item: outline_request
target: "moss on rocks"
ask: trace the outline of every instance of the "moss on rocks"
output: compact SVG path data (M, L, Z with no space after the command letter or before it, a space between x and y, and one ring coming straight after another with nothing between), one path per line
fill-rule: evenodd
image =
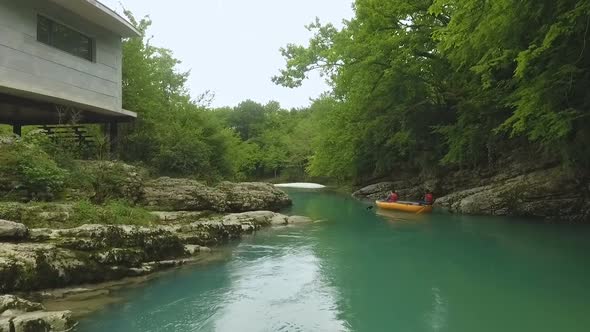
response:
M28 203L6 202L0 202L0 219L5 219L21 223L30 228L69 228L87 224L126 225L150 225L158 220L157 216L152 215L150 212L140 207L133 206L121 201L112 201L102 205L97 205L93 204L88 201L77 201L79 202L61 203L42 203L32 202Z

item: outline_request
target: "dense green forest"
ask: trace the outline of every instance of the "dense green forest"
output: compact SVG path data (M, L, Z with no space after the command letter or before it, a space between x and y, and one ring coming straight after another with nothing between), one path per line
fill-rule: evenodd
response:
M125 44L124 97L125 107L141 113L140 121L130 132L122 153L125 159L144 162L164 173L185 174L209 178L303 178L307 176L328 177L342 181L354 181L387 175L399 168L427 171L442 167L472 168L490 166L500 156L518 147L537 151L540 156L558 156L565 164L582 167L589 164L589 53L586 47L590 22L590 1L552 1L447 1L357 0L354 4L355 16L339 29L330 24L321 24L319 19L306 27L315 34L307 46L289 44L281 51L288 64L273 80L278 84L294 88L301 85L310 71L319 69L333 90L304 109L284 110L275 101L264 105L248 100L233 108L212 109L201 99L192 101L185 86L188 73L176 72L177 61L170 51L151 46L147 37L128 40ZM149 19L134 23L145 33L150 24Z
M142 37L124 40L123 107L139 113L138 121L124 128L118 157L127 162L143 165L157 174L194 177L205 180L303 180L310 177L322 177L346 183L361 183L390 176L401 169L418 173L444 169L493 167L498 159L517 150L534 151L538 159L553 158L578 169L590 167L590 93L590 48L588 44L590 25L590 1L442 0L355 0L353 19L344 21L341 28L315 21L306 27L314 34L308 45L288 45L280 50L287 64L272 81L292 89L301 86L310 71L321 71L332 90L302 109L284 110L276 101L263 104L247 100L235 107L211 108L209 95L190 96L187 86L188 72L177 71L178 61L170 50L153 46L149 35L150 19L137 20L129 13L125 14L142 33Z
M251 179L268 179L282 177L300 178L305 177L305 170L311 153L311 135L317 131L312 114L309 110L283 110L276 101L264 105L248 100L235 107L214 109L209 106L207 93L194 99L189 95L186 84L189 73L175 70L180 61L174 57L171 51L151 45L147 32L152 22L147 18L138 21L130 14L126 14L142 33L143 37L129 39L124 42L123 100L124 108L136 110L140 115L138 121L127 128L120 146L120 157L126 161L143 164L160 174L192 177L213 181L224 179L242 180Z
M326 175L343 179L358 179L386 175L399 168L413 168L427 171L435 167L456 167L471 168L491 165L502 154L517 146L537 151L539 157L557 155L567 165L587 167L590 160L589 81L590 51L587 47L590 18L590 1L564 0L549 1L483 0L412 0L356 0L354 6L355 16L340 29L318 20L306 27L315 34L307 46L289 45L281 50L288 64L273 81L288 87L299 87L309 71L320 70L333 88L331 104L321 118L309 170L312 175Z

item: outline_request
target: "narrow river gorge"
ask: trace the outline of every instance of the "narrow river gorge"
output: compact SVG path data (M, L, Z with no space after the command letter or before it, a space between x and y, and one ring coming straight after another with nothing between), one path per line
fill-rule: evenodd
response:
M439 331L460 332L483 331L586 331L590 330L589 299L590 265L588 261L590 226L576 225L510 218L473 217L438 214L418 216L382 212L367 208L367 204L333 192L289 189L294 205L287 213L308 216L319 222L262 231L247 237L235 245L230 256L217 262L189 267L170 272L143 285L119 292L123 300L108 306L84 318L77 331L152 331Z

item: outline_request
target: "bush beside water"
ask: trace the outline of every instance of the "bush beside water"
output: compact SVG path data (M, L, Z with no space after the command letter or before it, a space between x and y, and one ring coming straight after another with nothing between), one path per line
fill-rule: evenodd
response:
M155 217L146 210L134 205L141 197L143 183L145 172L138 168L115 161L84 161L76 160L76 154L66 150L51 141L44 135L37 132L32 132L20 138L10 136L0 137L0 218L23 223L29 227L40 227L61 228L74 227L84 224L109 224L146 225L155 221Z
M3 138L0 142L0 195L6 198L18 197L20 194L24 199L33 200L54 200L61 194L65 188L65 182L68 172L64 169L60 168L52 157L44 150L36 139L28 137L23 139L13 138Z

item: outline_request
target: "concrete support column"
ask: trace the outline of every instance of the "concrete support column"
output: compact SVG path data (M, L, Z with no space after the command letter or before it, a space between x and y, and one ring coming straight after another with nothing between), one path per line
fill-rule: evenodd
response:
M21 136L22 134L22 126L19 124L15 123L11 126L13 127L13 134L18 135L16 136Z
M118 149L118 126L117 122L112 122L108 124L109 128L109 135L110 149L111 155L115 155Z

